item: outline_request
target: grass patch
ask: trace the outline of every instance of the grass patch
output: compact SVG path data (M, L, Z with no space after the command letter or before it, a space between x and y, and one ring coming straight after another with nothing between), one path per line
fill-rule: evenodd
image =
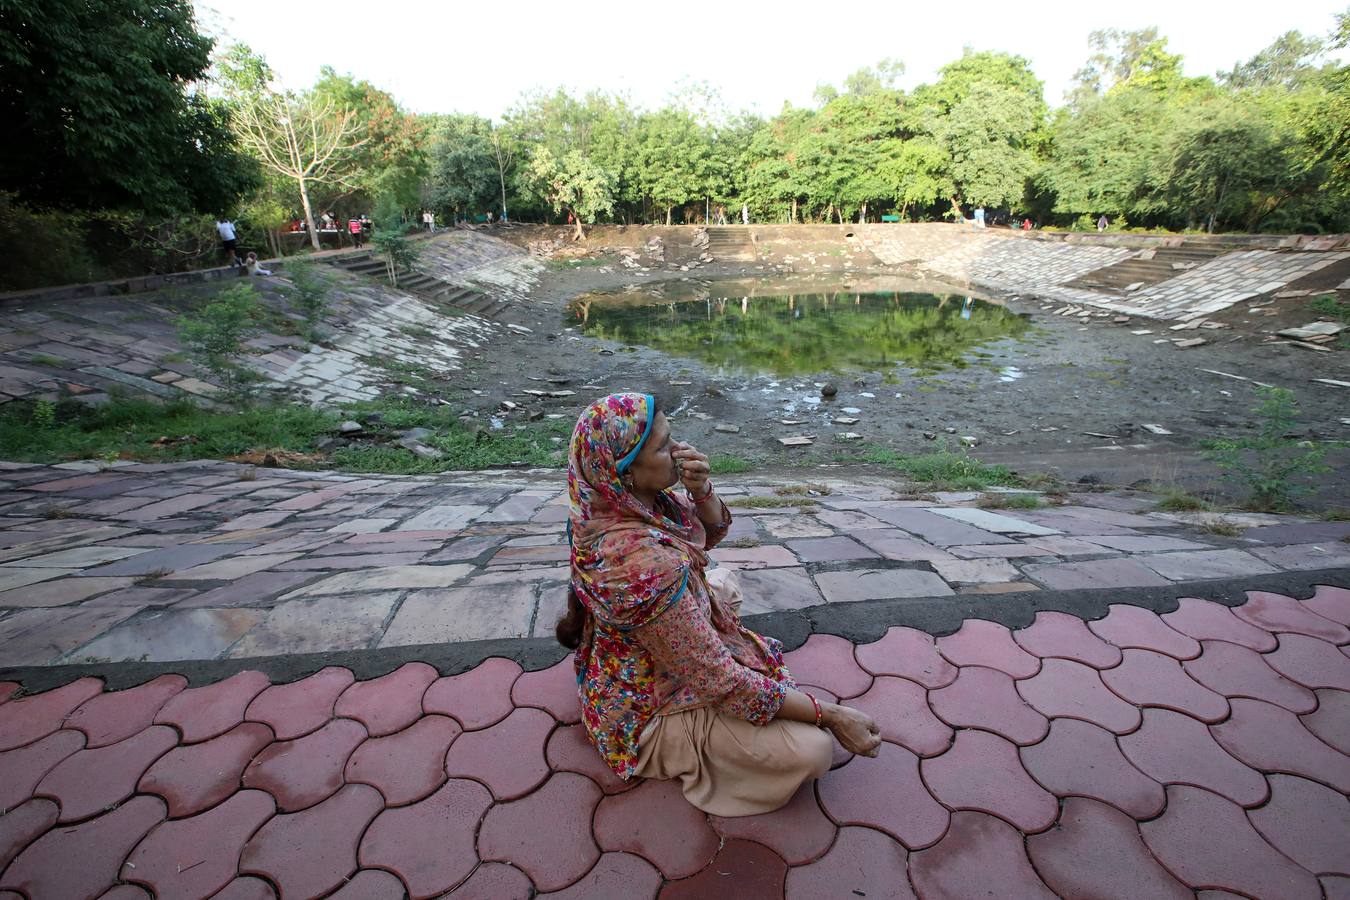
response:
M1320 516L1324 521L1331 521L1335 522L1346 521L1350 521L1350 509L1342 508L1332 508L1321 513Z
M1212 507L1208 502L1185 491L1177 488L1169 488L1164 492L1164 496L1158 502L1155 508L1160 511L1183 512L1208 510Z
M922 454L905 454L886 447L873 446L864 449L859 458L863 461L880 464L899 470L915 481L926 483L935 488L965 490L981 490L989 486L1021 486L1021 478L1002 465L988 465L963 452L957 452L945 448Z
M1243 532L1243 528L1231 520L1223 517L1214 517L1200 523L1201 530L1210 534L1229 537L1239 537Z
M1350 302L1340 301L1335 293L1328 293L1312 298L1308 303L1308 308L1312 311L1328 317L1336 319L1340 322L1350 324Z
M750 496L746 497L737 497L725 502L730 507L753 508L760 509L798 507L811 507L819 505L817 501L809 498L789 497Z
M791 496L828 495L832 493L832 489L825 485L812 483L798 485L782 486L774 488L774 493L780 496Z
M713 454L710 458L710 469L713 474L733 474L751 471L757 467L756 461L732 455L720 454Z
M980 508L991 509L1015 509L1030 510L1042 508L1045 504L1040 496L1029 494L995 494L982 497L977 504Z

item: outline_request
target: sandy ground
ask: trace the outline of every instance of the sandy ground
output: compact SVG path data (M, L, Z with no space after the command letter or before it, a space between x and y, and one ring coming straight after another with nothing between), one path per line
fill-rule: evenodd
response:
M979 441L974 455L1028 472L1051 471L1067 481L1124 485L1148 481L1241 499L1199 454L1204 439L1249 434L1256 424L1254 383L1203 371L1225 372L1293 390L1301 409L1298 436L1321 441L1350 439L1350 390L1316 383L1315 377L1350 381L1346 350L1319 353L1284 345L1262 345L1267 330L1312 320L1304 298L1280 302L1279 317L1247 316L1246 305L1227 314L1229 328L1192 332L1211 339L1208 345L1184 350L1154 340L1175 335L1164 324L1137 319L1122 325L1108 319L1072 320L1044 313L1040 301L1012 296L993 298L1032 318L1031 336L980 348L995 355L983 365L883 384L880 373L830 374L784 381L778 391L766 392L750 378L721 376L695 360L584 337L566 321L566 302L587 291L619 289L635 280L631 273L587 267L548 270L526 306L503 318L534 329L515 343L513 352L484 354L469 373L452 381L484 417L507 398L523 405L507 421L541 411L575 415L583 400L614 390L658 392L670 409L678 408L676 435L709 451L753 459L774 467L805 468L836 464L863 443L885 445L903 452L922 452L969 435ZM1308 505L1321 508L1345 506L1350 498L1350 453L1334 449ZM655 277L712 279L763 273L750 264L717 262L692 273L660 273ZM783 400L817 395L816 381L837 384L838 398L815 406L799 402L791 416L806 424L784 427ZM568 378L575 397L537 400L522 392L548 379ZM787 450L776 439L794 434L815 434L814 446ZM843 427L828 424L843 406L858 408L859 424ZM1024 376L1008 383L997 369L1015 365ZM862 434L861 442L847 443L836 438L844 430ZM1151 434L1143 424L1160 425L1172 434ZM716 431L718 425L739 425L739 434ZM934 292L964 291L932 282Z

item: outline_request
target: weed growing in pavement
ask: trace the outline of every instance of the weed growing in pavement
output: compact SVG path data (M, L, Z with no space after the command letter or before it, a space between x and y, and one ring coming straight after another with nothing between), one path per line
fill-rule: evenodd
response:
M809 483L805 484L774 487L774 493L783 496L829 495L833 493L832 489L822 484Z
M34 402L31 411L32 422L35 427L41 429L50 429L56 426L56 404L50 400L40 399Z
M1155 509L1162 511L1179 512L1200 511L1211 509L1211 505L1205 500L1179 488L1172 487L1165 490L1162 497L1157 503Z
M789 497L749 496L745 497L736 497L726 502L729 507L756 508L765 509L770 508L813 507L818 505L818 501L809 498Z
M1313 311L1325 316L1336 319L1344 323L1350 323L1350 302L1340 301L1335 293L1329 293L1315 297L1308 301L1308 308Z
M1291 390L1274 387L1257 388L1260 403L1253 409L1259 419L1255 435L1235 439L1225 438L1205 442L1205 456L1223 470L1226 477L1247 487L1251 494L1248 504L1253 509L1274 511L1287 509L1295 498L1310 491L1312 487L1292 481L1295 477L1315 475L1330 470L1322 462L1326 449L1288 436L1298 425L1298 408Z
M911 455L899 452L887 447L873 446L864 449L859 459L888 466L901 471L913 480L927 484L932 489L981 490L989 486L1020 486L1021 478L1002 465L988 465L972 457L964 451L954 451L944 446L932 452Z
M1220 536L1233 537L1240 536L1243 532L1243 528L1230 519L1220 516L1208 518L1200 523L1201 530L1207 533Z
M179 336L194 363L223 391L223 399L237 403L246 402L261 375L241 363L244 352L244 342L256 333L260 310L254 290L250 285L236 285L221 291L208 303L193 314L180 317L178 321Z
M980 508L991 509L1018 509L1029 510L1042 508L1045 504L1041 497L1031 494L990 494L982 497L977 504Z

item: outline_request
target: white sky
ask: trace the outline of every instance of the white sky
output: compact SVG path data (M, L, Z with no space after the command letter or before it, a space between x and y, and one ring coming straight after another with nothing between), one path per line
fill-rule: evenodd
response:
M817 83L841 84L846 74L889 56L905 61L904 88L935 79L936 68L961 55L963 45L1024 55L1045 84L1046 100L1058 106L1073 75L1088 56L1087 37L1091 29L1159 26L1172 51L1183 53L1187 75L1211 74L1250 57L1288 29L1324 36L1350 0L1231 0L1222 4L1197 0L1132 0L1120 2L1010 0L946 2L891 0L812 3L669 0L662 2L495 0L326 0L316 3L293 0L194 0L203 28L219 38L244 41L264 55L287 88L308 87L324 63L390 92L402 106L416 112L473 112L497 119L527 88L624 91L641 106L658 106L679 84L705 80L718 89L730 110L749 108L770 116L786 101L808 106Z

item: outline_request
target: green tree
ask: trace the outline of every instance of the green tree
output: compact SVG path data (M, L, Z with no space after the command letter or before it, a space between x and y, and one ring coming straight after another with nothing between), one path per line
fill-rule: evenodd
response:
M980 82L972 85L964 98L935 124L935 134L951 159L950 174L959 195L971 203L1010 207L1022 203L1028 181L1037 168L1032 141L1043 124L1044 104L1035 97L999 84Z
M577 150L570 150L561 158L556 157L547 147L537 147L521 176L524 189L551 207L556 214L570 213L574 220L576 240L584 239L583 222L612 211L613 206L613 185L607 173L588 160Z
M432 207L453 215L457 213L468 215L493 207L499 188L499 170L493 138L495 133L489 120L473 115L449 115L436 117L437 121L430 125L429 174L426 201Z
M256 168L238 149L224 113L199 91L210 62L211 40L198 32L189 0L6 0L0 7L0 118L10 139L0 161L0 191L11 192L28 204L80 209L109 208L163 214L202 210L224 211L255 184Z
M1325 45L1322 39L1315 36L1305 37L1297 29L1281 35L1269 46L1245 62L1236 64L1231 71L1220 73L1220 80L1228 86L1239 89L1278 86L1293 87L1317 70L1315 60L1323 54Z
M404 111L390 94L363 80L358 81L351 74L339 74L330 66L323 66L311 93L318 104L325 104L336 110L348 110L360 144L352 149L347 189L359 190L367 201L386 195L394 196L404 208L411 208L418 202L420 187L427 171L426 136L417 117Z

